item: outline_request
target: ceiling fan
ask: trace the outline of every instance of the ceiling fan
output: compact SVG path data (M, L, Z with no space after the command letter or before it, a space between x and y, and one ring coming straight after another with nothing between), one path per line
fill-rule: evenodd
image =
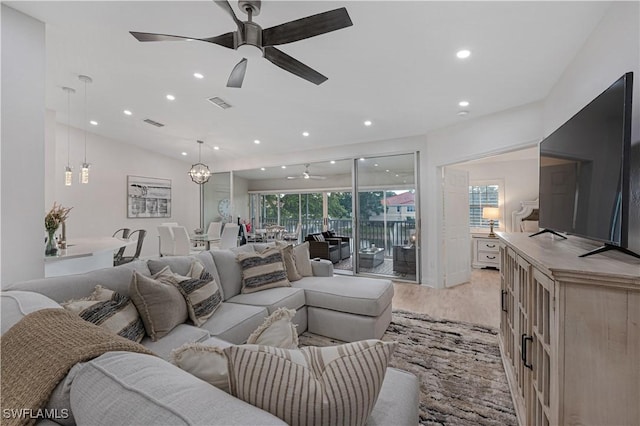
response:
M161 41L203 41L219 45L230 49L246 51L248 56L262 56L277 66L317 85L321 84L328 78L273 46L294 42L351 26L352 22L345 7L310 16L265 29L253 22L253 17L260 14L261 0L242 0L238 1L239 8L248 15L248 21L240 21L227 0L213 0L231 16L237 26L237 30L209 38L196 38L183 36L136 32L129 32L140 42ZM227 83L227 87L241 88L247 68L248 60L245 56L233 69Z
M324 180L325 180L327 176L311 175L309 172L309 168L310 164L304 164L305 168L304 172L300 175L294 176L287 176L287 180L302 179Z

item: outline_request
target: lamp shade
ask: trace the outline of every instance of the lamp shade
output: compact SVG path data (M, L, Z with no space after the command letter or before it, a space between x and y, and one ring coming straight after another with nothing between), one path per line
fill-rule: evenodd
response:
M482 214L482 218L485 219L494 220L498 220L500 217L500 209L496 207L483 207Z

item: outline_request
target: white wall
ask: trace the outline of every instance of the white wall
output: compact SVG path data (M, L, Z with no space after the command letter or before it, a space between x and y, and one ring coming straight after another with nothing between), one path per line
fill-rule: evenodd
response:
M634 156L632 168L635 172L632 179L631 198L636 201L632 208L629 248L640 254L640 2L635 2L615 2L598 26L590 36L556 84L544 102L543 113L543 127L545 136L551 133L625 73L630 71L634 71L633 112L633 125L632 139Z
M44 109L45 75L45 27L43 23L3 5L1 9L1 101L2 105L1 118L1 213L0 226L1 232L0 283L4 286L18 280L42 277L44 273L44 217L46 213L44 202L44 167L45 123Z
M73 207L67 222L67 240L72 244L75 237L111 236L118 228L146 229L147 233L141 256L153 256L158 254L158 239L157 226L164 222L177 222L191 231L199 226L199 189L197 184L193 183L187 174L191 164L186 162L176 160L127 144L91 133L87 136L87 161L91 163L89 184L78 183L78 174L84 153L84 130L71 127L71 165L74 171L74 180L71 187L64 186L64 170L67 163L67 125L48 122L47 129L55 131L55 137L47 137L47 150L54 158L54 164L46 169L45 181L47 208L54 200L66 207ZM127 218L127 175L151 177L170 179L172 184L172 210L170 218ZM135 247L129 247L127 253L135 251ZM55 114L47 114L51 119Z

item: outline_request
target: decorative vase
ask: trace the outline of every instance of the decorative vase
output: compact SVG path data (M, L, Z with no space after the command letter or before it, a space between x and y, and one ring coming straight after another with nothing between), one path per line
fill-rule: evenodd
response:
M51 230L47 230L48 234L48 236L45 251L45 255L49 256L53 256L57 255L58 247L55 237L55 233L57 229L49 229Z

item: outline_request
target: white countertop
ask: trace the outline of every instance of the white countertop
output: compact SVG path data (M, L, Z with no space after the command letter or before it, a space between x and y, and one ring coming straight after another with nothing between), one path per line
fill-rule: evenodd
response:
M89 237L87 238L76 238L69 241L66 249L59 249L57 256L45 256L45 262L52 262L84 257L93 256L98 253L107 252L105 251L113 252L121 247L136 244L136 240L131 240L112 237Z

